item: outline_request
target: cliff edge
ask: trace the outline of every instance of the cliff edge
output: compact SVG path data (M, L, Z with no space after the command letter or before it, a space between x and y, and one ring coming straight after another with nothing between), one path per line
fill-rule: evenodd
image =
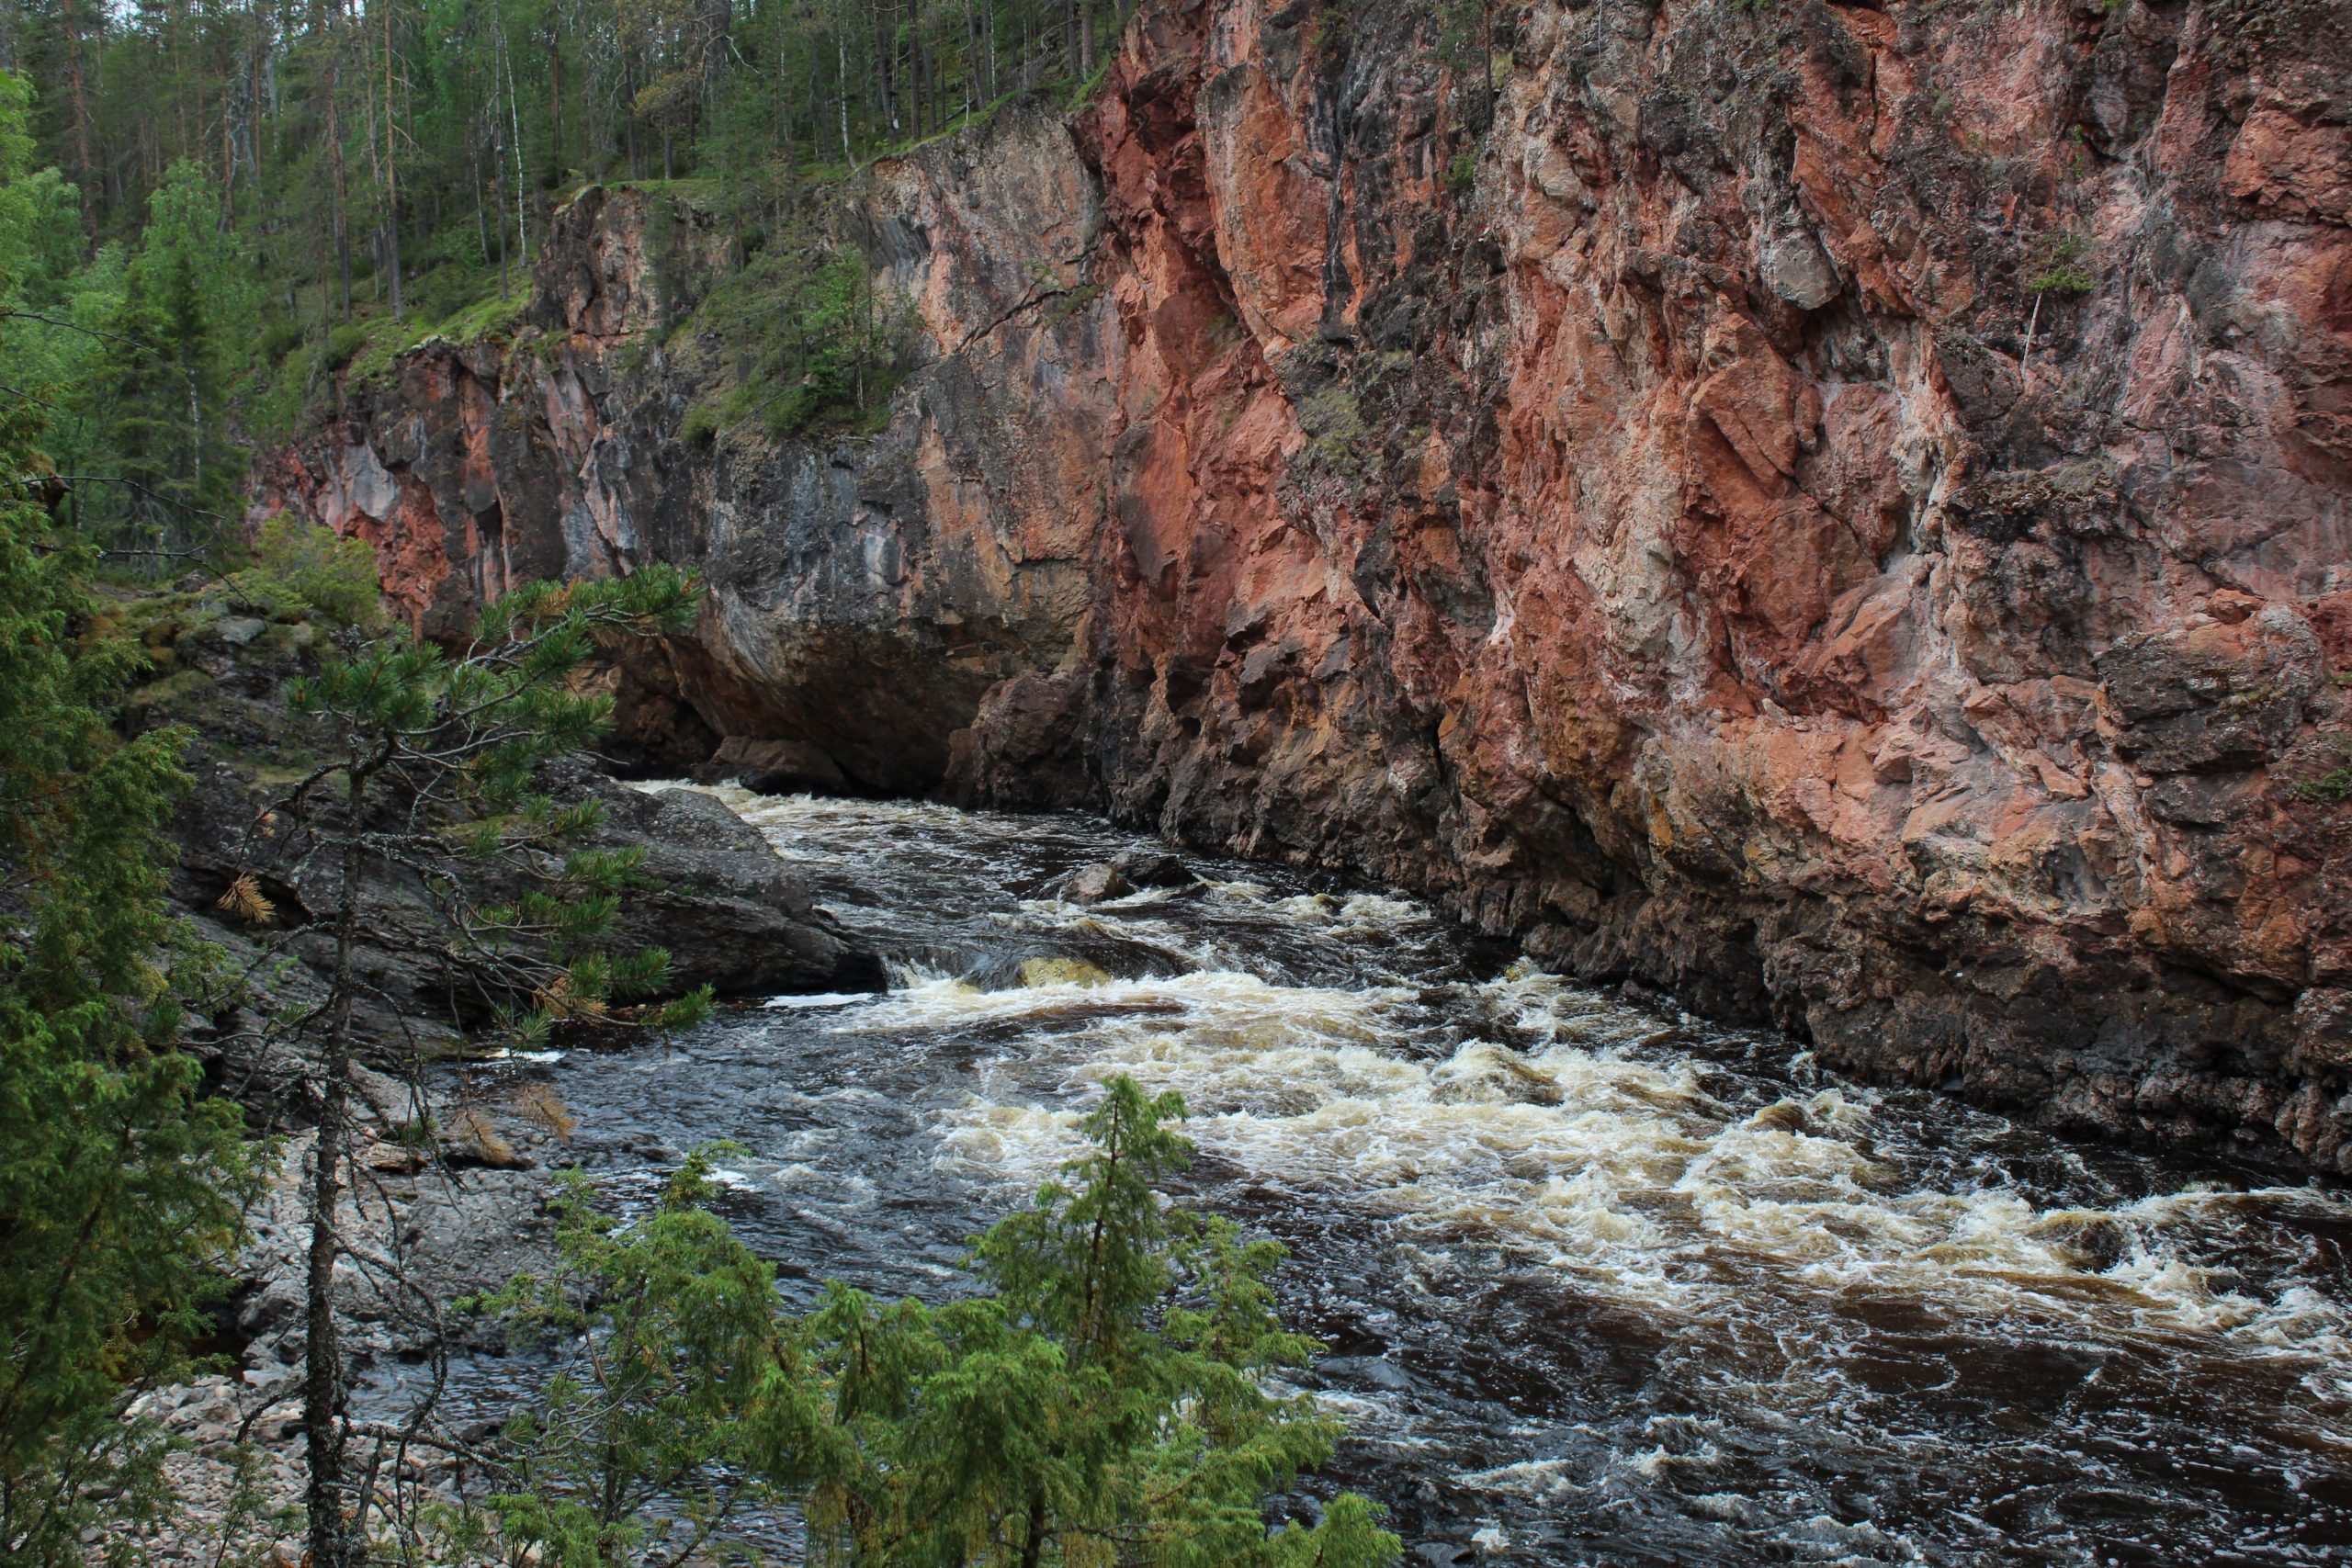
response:
M597 188L574 200L539 262L531 327L509 340L424 344L262 467L255 505L300 510L377 542L392 601L427 631L458 627L508 582L672 558L701 569L712 592L698 635L628 672L628 738L650 760L686 765L731 736L786 739L822 752L853 787L1031 807L1091 806L1190 841L1409 886L1562 968L1784 1028L1861 1077L1946 1087L2058 1127L2230 1148L2324 1173L2352 1174L2352 808L2338 798L2352 688L2352 18L2330 0L2020 0L1995 4L1547 0L1505 14L1508 51L1464 49L1439 8L1396 1L1147 0L1081 113L1027 104L857 175L842 199L874 293L906 313L899 382L875 432L791 433L689 417L744 374L740 350L697 310L732 266L725 236L660 194Z

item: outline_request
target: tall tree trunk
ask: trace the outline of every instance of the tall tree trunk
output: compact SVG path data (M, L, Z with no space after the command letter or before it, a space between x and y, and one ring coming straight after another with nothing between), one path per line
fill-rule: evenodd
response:
M79 0L66 0L60 12L65 33L70 101L72 111L79 182L85 191L92 190L92 177L96 164L85 94L83 61L84 39ZM96 202L85 207L86 219L95 236L97 217Z
M341 315L346 322L351 317L351 269L348 226L346 171L339 113L341 65L339 48L332 44L327 89L327 139L330 146L333 175L332 219L334 247L339 265Z
M512 70L511 52L506 50L502 29L501 53L505 64L509 114L509 128L513 140L515 188L516 260L518 266L528 265L528 249L526 214L527 187L523 163L523 143L519 119L519 105Z
M1026 1528L1021 1562L1023 1568L1039 1568L1046 1539L1047 1517L1045 1493L1040 1489L1033 1493L1025 1521Z
M477 222L478 243L483 261L487 263L492 254L492 243L482 195L484 183L478 155L475 160L472 184L474 188ZM503 297L503 282L502 278L502 297ZM503 211L501 233L503 237Z
M364 816L368 774L363 769L351 774L347 794L353 838L344 852L336 919L335 987L320 1066L320 1112L313 1152L311 1190L311 1224L306 1282L307 1311L303 1416L309 1471L306 1501L311 1568L356 1568L366 1561L364 1499L350 1496L345 1420L345 1388L334 1298L334 1266L342 1251L336 1214L342 1192L341 1167L347 1155L352 998L364 850L357 837Z
M977 15L970 0L964 0L963 8L967 37L967 66L966 74L965 116L968 120L975 98L984 102L991 96L983 74L983 57Z
M847 81L846 41L845 33L837 32L835 38L840 130L845 164L854 170L856 160L852 150Z
M911 98L911 127L914 137L919 140L927 133L929 116L926 96L926 56L921 33L917 31L910 39L909 60L909 77Z
M387 0L377 0L383 16L384 150L384 174L386 195L386 257L390 271L390 304L395 322L403 317L403 287L401 246L396 128L396 104L392 39L392 9Z
M877 128L886 128L894 135L900 130L900 116L891 80L895 51L890 35L885 30L880 6L871 7L874 51L874 67L877 96Z
M496 226L498 260L500 281L500 298L504 299L509 293L509 256L504 219L504 202L507 179L505 152L503 136L492 131L492 156L495 168L494 193L500 216ZM493 125L497 111L492 104Z
M634 110L635 81L634 62L625 73L622 85L624 107L622 114L628 166L631 180L641 178L636 114Z
M559 13L552 18L547 39L547 56L550 97L549 110L551 144L549 155L549 169L552 181L560 185L566 171L564 152L563 86L561 49L561 24Z

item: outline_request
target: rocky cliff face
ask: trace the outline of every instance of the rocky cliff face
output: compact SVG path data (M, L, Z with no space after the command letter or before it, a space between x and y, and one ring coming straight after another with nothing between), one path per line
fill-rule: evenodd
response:
M870 170L853 201L876 280L912 303L922 345L880 435L780 445L742 431L686 442L684 410L729 375L724 354L674 320L695 283L648 262L646 197L594 191L569 209L540 265L537 331L511 344L428 344L266 470L263 495L378 541L395 600L428 628L450 626L510 581L666 557L701 565L713 590L699 636L629 683L632 739L690 761L729 734L809 742L857 785L1028 806L1094 805L1184 839L1404 883L1565 968L1781 1026L1866 1077L1950 1087L2064 1126L2236 1147L2352 1174L2352 806L2313 796L2352 711L2352 22L2332 0L1997 0L1985 6L1546 0L1503 12L1508 52L1466 51L1449 9L1397 1L1150 0L1090 108L1068 120L1032 107Z

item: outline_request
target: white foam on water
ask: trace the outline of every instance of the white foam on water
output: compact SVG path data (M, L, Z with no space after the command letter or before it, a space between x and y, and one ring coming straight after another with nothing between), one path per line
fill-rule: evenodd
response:
M1709 1096L1693 1064L1641 1055L1657 1021L1521 966L1484 986L1478 1001L1527 1047L1473 1038L1439 1055L1405 1053L1405 989L1289 987L1235 972L988 991L939 979L894 994L842 1027L895 1030L1084 1010L1081 1027L1038 1043L1074 1086L1125 1072L1150 1091L1178 1090L1193 1112L1186 1135L1262 1183L1350 1204L1418 1238L1497 1245L1588 1291L1647 1312L1702 1321L1751 1317L1758 1287L1813 1302L1902 1298L1952 1317L2156 1336L2225 1336L2247 1348L2345 1366L2352 1342L2345 1308L2306 1290L2267 1301L2183 1260L2165 1234L2220 1201L2262 1202L2261 1195L2186 1193L2109 1210L2043 1211L2005 1186L1905 1187L1870 1145L1876 1097L1835 1085L1747 1114ZM1075 1111L977 1100L949 1118L947 1156L1023 1186L1046 1177L1077 1150ZM1418 919L1412 907L1390 900L1382 919Z
M1573 1492L1580 1485L1572 1464L1565 1460L1548 1459L1521 1461L1457 1476L1456 1481L1478 1490L1539 1500Z
M842 1008L872 1000L875 993L842 993L836 992L775 996L761 1004L763 1009L773 1010L817 1010Z

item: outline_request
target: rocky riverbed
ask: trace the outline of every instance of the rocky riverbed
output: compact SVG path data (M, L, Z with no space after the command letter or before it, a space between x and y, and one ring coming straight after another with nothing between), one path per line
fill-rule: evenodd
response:
M427 1083L475 1135L533 1168L481 1168L482 1146L443 1145L443 1166L370 1178L368 1201L450 1292L531 1258L530 1191L550 1165L577 1163L624 1209L648 1201L687 1148L728 1138L719 1210L803 1305L832 1277L888 1295L956 1292L965 1243L1070 1153L1073 1121L1112 1071L1184 1094L1201 1156L1186 1191L1292 1248L1277 1286L1285 1312L1331 1348L1308 1384L1351 1433L1322 1480L1376 1496L1419 1563L1672 1565L1822 1560L1887 1568L2327 1562L2352 1535L2343 1455L2352 1451L2352 1213L2338 1191L2267 1181L2258 1170L2064 1141L1932 1092L1880 1090L1840 1077L1794 1043L1559 979L1396 896L1261 865L1184 858L1080 817L1016 818L913 804L768 796L712 785L817 900L890 962L889 989L786 995L732 1007L677 1039L445 1065ZM436 1382L410 1322L355 1274L350 1305L371 1353L359 1406L372 1431L392 1429ZM477 1434L533 1395L548 1370L460 1325L435 1420ZM745 1521L764 1551L789 1562L789 1521ZM220 1438L216 1393L184 1417ZM416 1156L395 1137L372 1156L398 1168Z
M217 1006L188 1022L211 1089L242 1103L254 1135L276 1140L277 1175L255 1211L216 1335L235 1370L139 1395L126 1417L156 1422L177 1439L165 1469L187 1506L146 1543L165 1562L299 1558L301 1471L299 1412L307 1215L300 1182L311 1147L316 1070L296 1034L275 1022L323 998L334 945L315 920L331 903L322 869L277 831L273 814L287 787L315 766L310 730L289 705L290 682L317 670L333 632L301 613L270 616L228 583L197 584L125 604L155 668L127 705L132 726L188 725L192 784L175 823L171 893L189 931L215 953ZM475 1016L458 1009L429 948L389 934L416 930L425 903L414 883L380 874L367 885L354 1032L365 1062L355 1072L356 1129L351 1188L338 1220L350 1251L336 1272L349 1369L361 1381L503 1346L503 1335L452 1305L551 1261L554 1226L547 1203L572 1122L558 1093L469 1095L452 1076L453 1065L481 1059ZM709 986L720 998L765 998L781 990L877 991L887 981L880 957L815 905L809 885L737 815L702 792L631 789L584 759L553 767L545 782L560 803L601 806L597 848L643 851L642 884L626 903L617 941L672 951L671 990ZM363 1423L360 1446L385 1487L453 1494L460 1446L495 1423L427 1424L411 1401L398 1424ZM239 876L251 878L261 902L223 897Z

